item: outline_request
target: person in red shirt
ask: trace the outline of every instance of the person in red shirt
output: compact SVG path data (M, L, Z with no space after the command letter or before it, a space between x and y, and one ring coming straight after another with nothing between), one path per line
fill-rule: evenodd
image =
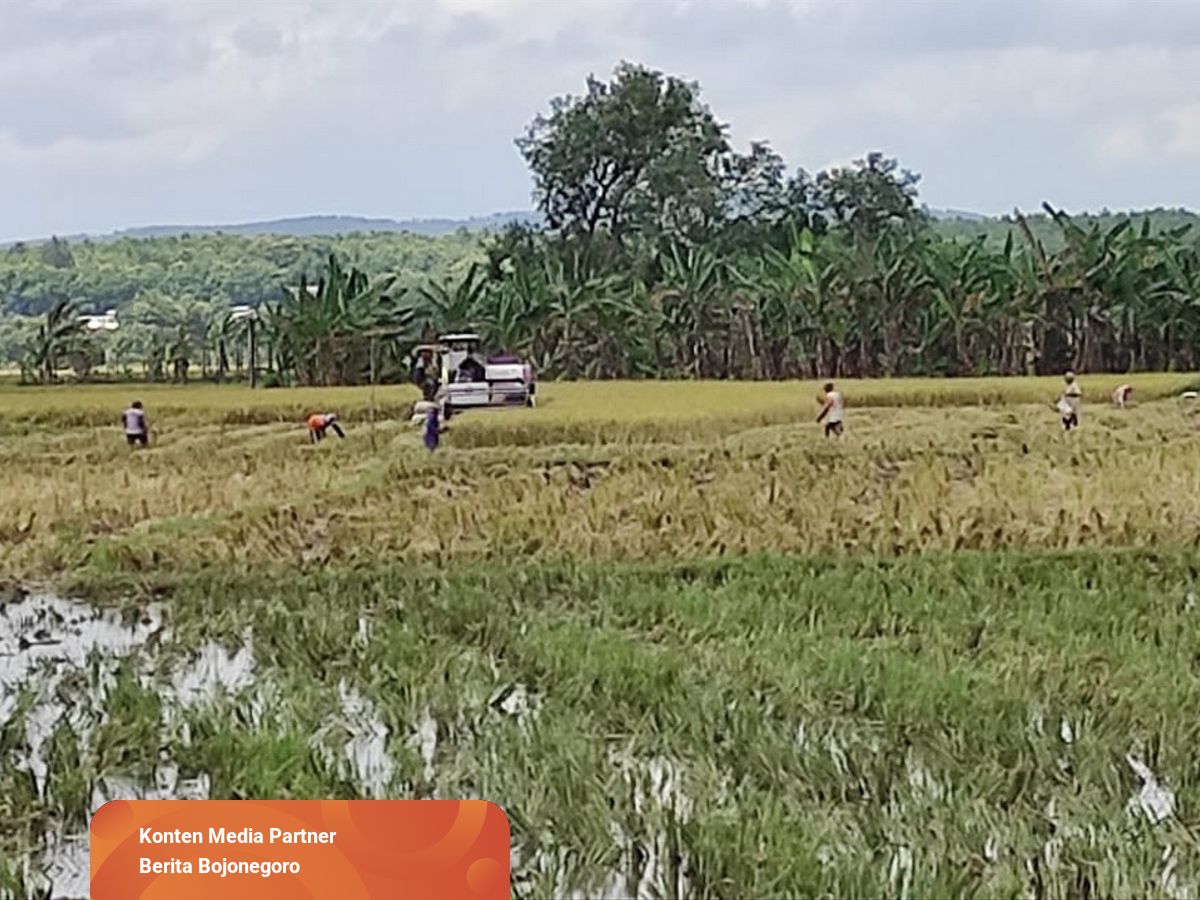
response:
M332 430L340 439L345 437L344 431L337 422L336 414L330 413L325 414L319 413L313 413L306 419L311 443L316 443L324 439L327 430Z

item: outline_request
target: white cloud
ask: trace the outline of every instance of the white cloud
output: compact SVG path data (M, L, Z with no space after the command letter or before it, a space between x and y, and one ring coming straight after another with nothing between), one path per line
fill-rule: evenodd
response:
M1193 103L1169 109L1163 116L1167 129L1167 138L1164 145L1167 153L1184 158L1192 162L1200 162L1200 104Z
M793 165L817 170L825 160L848 160L881 148L924 174L924 196L931 204L996 211L1047 200L1085 206L1165 202L1200 205L1192 169L1200 152L1200 107L1192 98L1200 80L1200 4L1170 0L904 0L353 0L5 0L0 61L0 235L63 231L169 219L235 218L321 210L399 215L463 214L526 204L529 181L511 141L552 96L581 90L587 73L606 74L621 58L639 61L696 79L739 143L769 138Z

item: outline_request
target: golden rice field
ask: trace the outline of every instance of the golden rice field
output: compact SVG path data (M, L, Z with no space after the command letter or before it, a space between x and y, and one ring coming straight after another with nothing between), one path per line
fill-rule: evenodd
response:
M152 450L130 453L115 424L129 388L10 390L0 396L6 424L0 454L9 476L0 487L0 561L15 575L59 575L83 567L147 572L166 566L359 563L364 561L651 560L769 552L796 554L1134 546L1192 546L1200 535L1200 469L1193 464L1196 408L1175 398L1188 376L1136 378L1137 408L1113 411L1104 402L1115 378L1089 379L1084 428L1066 437L1057 427L1052 380L932 381L924 395L918 382L844 384L850 408L845 439L827 442L813 423L815 386L777 384L551 384L537 409L470 413L454 419L440 451L430 456L401 415L412 394L407 387L378 388L373 420L367 389L284 392L209 387L141 389L156 435ZM349 439L310 447L301 420L313 409L340 411ZM936 405L939 396L949 405L967 397L992 398L989 406Z
M209 386L0 387L0 806L0 897L69 896L78 888L86 817L107 797L488 797L505 807L513 827L515 897L1194 896L1200 890L1198 725L1200 637L1200 405L1178 398L1194 375L1133 375L1136 406L1116 411L1106 401L1122 377L1086 377L1082 428L1063 435L1053 408L1057 378L840 382L849 406L845 438L825 441L814 421L818 384L547 383L537 409L460 415L432 455L402 418L414 394L407 386L259 391ZM149 451L130 451L120 437L116 416L135 394L145 402L156 437ZM348 438L309 445L302 416L316 409L340 412Z
M372 398L380 411L394 411L415 400L415 392L408 385L251 390L243 385L104 384L81 386L23 387L0 381L0 408L7 424L45 423L59 425L108 424L117 411L137 396L149 407L176 420L197 424L218 421L231 424L292 419L314 408L335 408L347 414L369 415ZM809 410L821 388L821 382L733 382L608 381L602 382L558 382L539 385L538 398L543 408L531 412L507 411L506 423L559 427L570 423L684 421L712 418L751 420L790 421L792 412ZM936 378L839 380L838 387L858 406L1004 405L1051 402L1061 389L1061 379L1051 376L1019 378ZM1081 379L1088 402L1106 402L1112 390L1121 383L1133 384L1136 395L1147 401L1173 395L1198 380L1194 375L1174 373L1142 373L1130 375L1096 375Z

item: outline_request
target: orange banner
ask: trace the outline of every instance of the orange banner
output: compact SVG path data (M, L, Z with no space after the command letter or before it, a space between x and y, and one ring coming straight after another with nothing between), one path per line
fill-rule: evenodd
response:
M467 900L507 900L510 895L510 836L507 818L497 805L482 801L117 801L107 803L95 813L90 826L91 897L95 900L170 900L321 898L352 900L383 898L463 898Z

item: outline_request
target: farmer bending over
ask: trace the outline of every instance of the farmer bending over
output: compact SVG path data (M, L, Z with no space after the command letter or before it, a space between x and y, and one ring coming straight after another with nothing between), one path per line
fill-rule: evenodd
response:
M1127 384L1122 384L1113 391L1112 397L1112 401L1115 406L1122 409L1126 407L1133 392L1133 387Z
M330 413L325 414L315 413L308 417L307 424L311 442L316 443L324 439L326 430L331 429L340 438L344 438L345 434L337 422L336 414Z
M824 433L826 437L835 436L841 436L843 432L844 408L844 402L840 393L836 391L833 382L824 384L824 393L821 399L822 406L816 420L819 423L825 421Z
M136 400L122 414L122 424L128 446L147 446L149 439L149 426L142 402Z

